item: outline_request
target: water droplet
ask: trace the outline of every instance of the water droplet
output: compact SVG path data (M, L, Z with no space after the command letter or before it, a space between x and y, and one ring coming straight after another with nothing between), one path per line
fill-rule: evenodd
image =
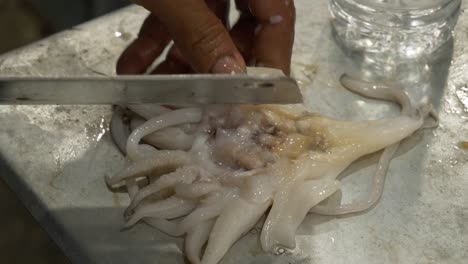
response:
M261 230L261 228L257 228L259 227L251 229L250 234L255 235L259 234Z
M286 249L282 247L277 246L273 251L275 255L282 255L286 253Z

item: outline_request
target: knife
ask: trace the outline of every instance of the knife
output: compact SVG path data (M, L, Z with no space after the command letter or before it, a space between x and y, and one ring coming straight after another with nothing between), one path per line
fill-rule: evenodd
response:
M32 105L49 104L62 104L66 105L83 104L144 104L149 103L182 104L290 104L302 102L302 96L295 80L284 76L256 75L255 76L241 75L183 74L179 75L161 75L97 77L0 77L0 104L28 104Z

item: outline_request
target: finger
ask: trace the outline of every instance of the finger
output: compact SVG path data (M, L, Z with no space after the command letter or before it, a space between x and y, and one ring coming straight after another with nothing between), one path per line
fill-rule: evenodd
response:
M252 13L257 19L259 23L255 30L253 52L257 62L257 66L264 66L283 70L285 74L289 74L290 70L290 65L294 40L295 13L294 0L250 0L249 4L249 8Z
M143 74L146 70L161 53L168 44L170 40L170 36L165 28L155 16L150 15L143 24L138 37L135 41L132 42L122 54L118 60L116 70L118 74Z
M185 60L180 52L177 47L173 46L172 46L167 56L165 61L164 61L156 67L156 69L151 73L154 74L181 74L190 73L191 71L191 67L187 60Z
M173 38L176 45L182 53L190 62L193 68L198 72L228 73L235 72L245 72L245 63L241 55L234 44L223 24L216 15L212 12L204 1L200 0L160 0L156 1L150 0L140 0L141 4L156 15L164 24Z
M228 22L229 2L228 0L206 0L206 3L211 11L220 19L224 26L226 26Z
M249 6L249 0L237 0L235 1L237 9L241 12L244 13L250 13Z
M159 64L156 68L151 74L183 74L190 73L190 66L185 64L182 64L176 61L172 60L166 60Z
M254 32L255 27L257 23L254 17L250 15L242 14L239 20L232 29L230 33L233 40L237 48L243 57L246 62L250 65L255 65L255 63L252 63L250 60L252 56L252 52Z
M167 55L167 58L173 60L174 60L182 64L184 64L190 66L190 65L189 61L185 58L181 52L177 47L178 46L173 45L169 51Z
M184 74L192 72L191 67L189 63L183 56L179 49L175 46L173 46L168 53L166 60L156 67L152 74L177 74L181 73ZM227 19L226 20L228 8L229 1L207 0L206 2L208 6L218 18L226 25Z

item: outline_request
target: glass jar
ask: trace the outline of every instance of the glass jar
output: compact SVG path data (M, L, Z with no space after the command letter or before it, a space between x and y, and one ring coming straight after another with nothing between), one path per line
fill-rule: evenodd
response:
M453 30L456 24L462 0L331 0L330 9L332 16L332 26L335 37L345 48L354 51L371 53L402 58L414 58L426 54L431 54L451 39Z

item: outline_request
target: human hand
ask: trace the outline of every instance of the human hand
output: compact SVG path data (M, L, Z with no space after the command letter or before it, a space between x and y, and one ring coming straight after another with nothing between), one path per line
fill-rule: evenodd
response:
M133 1L149 10L151 14L144 22L137 39L123 52L117 64L117 74L144 74L150 66L161 54L173 39L175 43L170 49L166 59L152 72L155 74L196 73L240 73L245 72L246 65L267 67L280 69L289 75L292 50L294 39L295 9L293 0L236 0L236 5L241 14L237 23L231 28L227 28L227 19L229 7L229 0L135 0Z

